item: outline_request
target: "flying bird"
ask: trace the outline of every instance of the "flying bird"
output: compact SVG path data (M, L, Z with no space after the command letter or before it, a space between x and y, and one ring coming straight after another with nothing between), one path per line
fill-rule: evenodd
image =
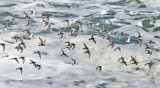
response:
M18 67L17 69L16 67L16 70L20 70L20 71L22 75L23 68L22 67Z

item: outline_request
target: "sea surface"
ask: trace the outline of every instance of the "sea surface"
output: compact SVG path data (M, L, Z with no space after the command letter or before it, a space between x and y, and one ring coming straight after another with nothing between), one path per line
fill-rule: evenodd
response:
M5 43L6 45L4 53L1 45L0 48L0 88L160 88L160 0L0 0L0 19L2 23L0 27L0 43ZM26 45L26 49L21 53L14 48L21 42L17 42L11 38L15 35L20 36ZM74 49L70 50L66 48L66 41L76 44ZM45 18L49 15L49 23L52 27L46 27L41 18ZM83 42L88 46L91 55L89 59L87 52L85 53ZM24 55L25 59L24 65L21 59L18 59L19 63L9 59L22 57ZM79 34L75 37L70 35L69 37L71 28L76 28L75 33ZM32 25L26 26L27 22L24 11L30 16L29 20ZM142 44L141 48L137 40L138 32L141 34ZM6 26L5 20L11 20L9 30L4 30ZM41 66L40 70L34 67L30 60L34 61ZM39 42L40 42L39 37L46 41L44 46L38 46ZM132 64L131 56L135 57L139 65ZM112 34L103 33L103 24ZM92 31L97 44L89 39ZM149 51L153 54L147 54L145 42L150 47ZM64 34L62 39L58 34L60 27ZM32 37L27 35L27 33L22 31L27 29L32 33ZM119 61L118 61L122 56L126 62L127 66ZM100 30L101 34L105 36L105 38L99 37L98 33L94 30ZM107 47L110 43L110 39L112 39L114 43L114 47ZM123 34L130 36L130 42L127 42ZM36 51L40 51L42 56L39 58L38 54L32 54ZM102 66L102 71L96 70L96 66ZM15 69L22 66L23 70L21 75L20 70ZM61 56L62 53L61 48L68 56ZM121 51L118 50L114 51L115 47L120 47ZM148 40L152 40L156 44L150 44ZM92 30L88 24L89 23L93 24ZM76 60L77 64L73 65L73 59ZM79 21L83 25L81 27L77 24ZM146 63L150 63L152 67L145 65ZM69 25L65 22L62 21L69 20ZM109 26L111 20L113 27ZM30 13L35 10L35 15Z

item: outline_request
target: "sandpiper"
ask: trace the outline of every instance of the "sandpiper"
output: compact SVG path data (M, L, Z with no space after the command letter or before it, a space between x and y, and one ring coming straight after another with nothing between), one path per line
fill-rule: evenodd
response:
M75 59L71 59L73 58L70 59L74 62L73 63L72 65L77 65L78 64Z
M41 65L37 64L36 65L38 68L39 71L41 69Z
M21 50L20 54L21 53L23 52L23 48L20 44L13 49L17 49L17 51Z
M41 52L40 51L36 51L32 54L36 54L36 52L39 56L41 60Z
M103 31L101 32L104 32L108 34L111 34L111 31L107 30L103 24Z
M150 54L151 56L152 52L149 50L144 50L148 52L145 54Z
M140 45L141 48L142 43L142 39L138 39L138 41Z
M23 68L22 67L18 67L17 69L16 67L16 70L20 70L20 71L22 75Z
M106 35L99 35L100 38L101 36L104 40L105 36Z
M138 37L136 38L141 38L142 37L139 31L137 29Z
M83 43L85 48L82 48L88 50L89 50L88 46L84 43Z
M34 7L34 10L30 10L31 12L30 16L31 15L35 15L36 13L36 9Z
M92 28L92 23L91 22L86 25L89 25L89 30L93 29Z
M148 40L148 43L153 44L154 44L156 43L151 40Z
M62 32L62 28L59 27L59 33L56 35L61 35L60 39L61 38L63 38L64 33Z
M38 46L45 46L46 38L45 40L41 40L43 39L39 37L40 42Z
M17 58L13 58L9 60L15 60L18 64L19 62Z
M69 25L69 20L66 20L62 21L67 23L67 28Z
M145 64L145 65L143 66L148 65L151 70L151 66L153 65L153 63L151 60L150 62Z
M110 37L110 43L107 47L111 45L113 49L114 46L114 43L112 39Z
M99 73L102 69L102 66L98 66L97 65L96 70L99 70Z
M95 38L93 36L93 32L91 32L91 38L88 40L91 40L96 44Z
M7 44L1 43L0 44L3 48L3 53L5 49L5 45Z
M134 62L132 64L138 65L138 63L136 59L134 58L136 57L131 56L132 59L130 60Z
M28 30L23 30L23 32L26 32L29 37L31 34L32 33Z
M28 14L28 12L27 14L24 10L25 16L26 14L25 18L28 19L30 18Z
M64 56L68 57L68 55L64 53L63 49L61 48L62 53L61 56L63 56L64 54Z
M32 62L29 64L32 64L37 68L36 62L30 59L28 59Z
M71 42L72 50L74 49L76 44L72 43Z
M146 48L144 49L151 49L147 44L146 42L145 44Z
M76 37L77 35L77 34L73 32L77 29L73 28L70 30L70 35L68 36L72 36Z
M23 65L25 61L25 57L21 57L18 59L22 59L23 61Z
M121 51L121 48L120 47L117 47L113 50L115 51L117 50Z

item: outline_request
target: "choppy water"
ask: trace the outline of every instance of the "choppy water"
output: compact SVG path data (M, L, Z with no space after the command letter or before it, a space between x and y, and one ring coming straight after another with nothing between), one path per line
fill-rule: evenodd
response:
M0 43L6 43L6 49L4 52L0 51L0 84L0 88L159 88L160 84L160 73L159 69L160 63L160 17L160 0L26 0L0 0L0 19L2 22L0 29ZM97 44L95 44L91 41L88 40L90 37L89 22L93 23L92 31L99 29L99 30L103 31L103 25L112 32L111 34L101 33L106 36L104 40L95 32L93 33ZM19 43L17 43L11 38L15 35L22 36L27 47L22 54L14 49ZM65 53L70 57L61 56L61 48L65 47L64 41L70 41L76 44L76 48L74 50L70 50L64 49ZM151 48L152 55L146 54L145 47L145 42L148 42L149 39L155 42L155 44L148 44ZM16 61L9 60L12 59L10 58L24 56L25 56L26 60L25 64L22 64L19 58L20 63L18 65ZM42 18L47 16L51 17L50 18L49 23L51 24L51 28L45 27L43 22L42 24ZM37 70L33 65L29 64L30 60L28 59L32 59L42 66L41 70ZM84 54L84 47L83 43L87 44L91 52L91 58L89 59L87 54ZM24 11L28 13L30 17L30 19L32 26L25 26L27 22L26 21ZM68 36L71 28L77 28L76 33L79 35L76 37ZM143 41L142 47L139 47L139 43L136 38L138 36L137 31L141 33ZM4 21L7 20L12 19L15 18L15 20L11 22L11 27L8 28L8 30L4 30L6 25ZM21 32L26 29L30 30L34 37L30 39L25 33ZM39 37L46 40L46 46L38 46L39 42ZM115 46L112 50L111 47L107 47L110 38L112 38L115 44ZM38 50L43 52L42 59L39 59L38 55L33 54L33 52ZM134 56L139 63L137 66L131 63L131 55ZM60 27L63 29L64 34L64 38L61 39L59 35L57 35ZM118 61L119 57L124 57L128 65L126 66ZM121 34L127 34L132 37L130 42L125 42L125 37ZM150 70L149 67L144 65L149 62L153 62L153 65ZM71 58L75 59L79 64L73 66ZM17 67L23 67L23 75L16 69ZM96 66L102 66L102 71L100 72L96 70ZM30 15L29 13L36 8L36 15ZM121 47L122 51L113 51L117 47ZM109 24L108 20L112 21L113 26L108 28ZM69 20L70 24L68 27L64 20ZM77 22L82 22L82 28L76 23ZM6 59L1 57L5 55L10 55ZM99 23L99 26L94 24ZM3 48L0 46L0 50Z

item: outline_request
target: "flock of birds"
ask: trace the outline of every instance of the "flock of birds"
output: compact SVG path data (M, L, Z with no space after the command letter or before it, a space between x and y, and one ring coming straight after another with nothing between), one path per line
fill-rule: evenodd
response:
M103 28L102 32L99 28L99 30L93 30L93 25L101 25L98 23L94 24L91 22L89 22L86 26L90 27L89 28L89 31L91 31L91 38L87 39L90 41L96 44L97 43L93 33L98 33L99 37L103 37L101 38L105 39L105 35L102 34L111 34L113 33L109 30L103 24ZM143 43L145 44L146 48L145 47L146 54L152 55L151 49L153 49L147 44L154 44L156 43L151 40L145 41L142 40L142 36L140 32L138 30L137 33L138 36L135 36L137 41L138 41L140 45L139 46L141 47ZM23 40L23 37L19 37L18 35L15 35L11 38L15 40L15 42L21 42L14 48L18 51L20 51L20 53L23 53L23 50L26 49L26 45ZM61 52L62 52L61 56L63 56L68 57L68 56L64 51L64 49L73 50L76 48L76 44L69 41L65 41L64 43L66 46L65 48L61 48ZM46 27L50 28L51 26L50 22L49 21L49 16L48 16L44 18L42 16L42 22L44 23L44 27ZM91 57L91 53L89 47L88 48L87 44L83 43L84 46L83 51L84 49L84 54L88 54L89 59ZM113 47L115 52L117 50L122 51L120 47L116 47L114 46L114 42L111 37L110 40L110 44L106 47L110 47L110 45L113 50ZM26 21L27 21L26 26L30 26L32 25L30 21L31 18L27 12L24 12ZM8 30L9 27L11 27L10 24L12 22L16 19L14 18L15 19L5 20L4 23L6 23L6 28L5 26L4 30ZM71 28L69 37L70 36L77 37L78 34L74 31L78 31L77 30L76 28ZM39 70L41 69L41 65L36 63L36 62L30 59L30 64L31 64L36 68ZM13 60L17 62L17 63L21 63L18 61L21 59L24 65L26 57L20 57L18 58L12 58L9 60ZM46 46L46 39L43 39L39 37L39 42L38 46ZM118 61L126 66L128 65L124 57L120 57ZM131 60L132 64L138 65L138 60L137 62L136 57L131 56ZM59 32L60 33L56 34L60 36L60 38L65 38L64 35L62 28L59 28ZM33 37L33 33L32 33L28 30L23 30L24 34L25 33L31 38ZM131 36L127 34L123 33L124 38L125 36L126 42L130 42ZM35 54L37 54L41 60L41 56L42 52L40 51L36 51L32 53ZM84 22L78 21L75 23L79 25L79 28L82 28ZM108 23L108 27L112 28L114 26L110 20L108 20L109 24ZM0 44L3 48L3 53L5 50L6 44L4 43L0 43ZM70 59L74 62L73 63L72 65L76 65L79 63L74 59L72 58ZM23 68L21 67L19 67L15 69L18 70L20 70L21 74L23 73ZM70 25L70 24L69 20L65 20L62 22L66 22L68 28ZM96 70L100 71L102 70L102 66L98 66L97 65ZM144 65L148 65L150 69L152 65L152 62L149 62ZM36 15L36 10L34 9L31 13L30 15ZM2 25L2 21L0 21L0 26ZM4 57L9 57L9 55L5 55Z

